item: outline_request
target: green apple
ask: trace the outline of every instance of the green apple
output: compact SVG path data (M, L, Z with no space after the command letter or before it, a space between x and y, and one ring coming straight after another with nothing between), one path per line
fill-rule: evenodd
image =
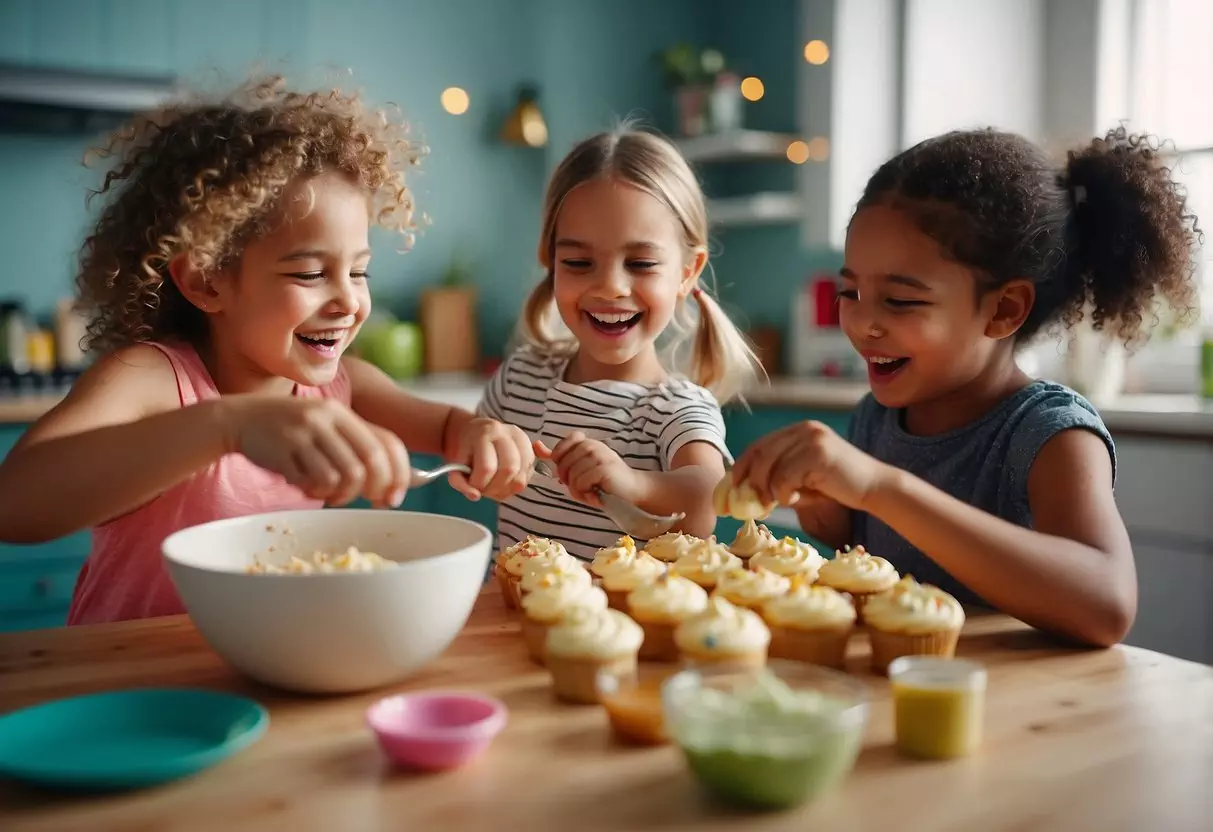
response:
M396 379L412 378L420 374L423 367L424 346L422 331L417 324L392 320L385 320L367 324L359 335L356 344L359 354L368 361Z

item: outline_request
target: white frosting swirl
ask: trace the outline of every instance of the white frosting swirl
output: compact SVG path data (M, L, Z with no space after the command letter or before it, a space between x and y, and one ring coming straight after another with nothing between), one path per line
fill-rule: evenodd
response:
M507 573L516 578L520 578L526 564L536 558L554 561L561 555L567 555L567 551L560 543L544 538L529 536L525 540L521 541L502 552L499 559Z
M760 525L755 520L751 519L744 522L738 531L730 547L732 553L744 559L750 558L772 545L776 544L776 538L765 525Z
M627 604L634 617L650 623L676 624L688 617L704 610L708 603L708 594L702 587L690 580L676 575L666 574L649 584L639 587L628 595Z
M734 555L723 545L716 542L715 537L701 541L675 563L674 570L679 575L685 577L706 588L714 587L720 574L726 571L743 565L741 559Z
M608 602L605 592L588 582L571 582L549 574L549 583L536 588L521 598L521 604L527 616L536 621L550 623L559 620L565 611L575 606L587 607L592 610L602 610L607 608Z
M811 582L815 580L825 559L809 544L789 536L783 538L757 554L751 559L750 564L753 568L763 568L784 576L803 575Z
M605 573L618 568L621 561L629 561L635 559L638 553L634 540L629 536L625 535L617 540L614 546L601 549L597 552L590 565L590 572L599 577L603 577Z
M887 632L917 634L956 630L963 626L965 619L963 607L953 596L932 585L919 583L907 574L889 590L869 597L864 606L864 620L868 626Z
M849 627L856 621L856 611L846 596L828 587L801 585L793 588L790 593L766 602L762 611L765 619L770 625L786 627L790 629L806 630Z
M738 520L758 520L766 518L776 505L762 503L753 487L747 482L740 485L734 485L731 472L728 472L715 488L713 494L713 503L717 515L731 517Z
M766 651L770 641L769 629L758 614L751 610L736 606L721 597L713 597L705 610L683 621L675 631L674 637L677 647L685 654L722 657L746 655Z
M889 561L883 558L871 555L860 545L848 551L837 552L834 558L821 564L818 579L821 583L841 591L854 593L869 594L886 590L893 586L899 578L898 572Z
M609 591L631 591L644 584L653 582L666 572L666 564L645 553L641 552L629 559L621 559L606 567L600 574L602 587Z
M790 579L771 571L763 569L751 570L743 568L737 568L724 572L720 576L713 594L736 604L751 608L757 607L766 601L784 594L789 591L791 584Z
M561 553L553 558L535 557L525 563L521 577L520 586L523 593L532 591L545 583L548 577L554 575L564 580L590 585L593 577L578 558L566 553Z
M572 606L565 611L561 620L548 631L546 648L550 657L601 659L606 660L638 652L644 637L642 628L628 616L614 609L594 609L582 606Z
M668 532L648 541L644 548L645 552L660 560L667 562L675 562L699 543L700 539L690 535L677 532Z

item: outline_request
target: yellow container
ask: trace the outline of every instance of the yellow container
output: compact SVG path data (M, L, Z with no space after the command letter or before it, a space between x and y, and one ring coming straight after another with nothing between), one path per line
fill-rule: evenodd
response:
M897 748L904 755L920 758L943 759L967 756L975 751L982 741L987 673L981 664L968 660L926 656L904 656L892 662L888 670L893 696Z

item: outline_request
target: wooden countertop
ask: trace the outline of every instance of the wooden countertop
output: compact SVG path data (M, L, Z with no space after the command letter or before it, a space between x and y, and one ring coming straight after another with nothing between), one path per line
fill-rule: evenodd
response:
M460 637L442 657L400 689L439 687L476 689L502 698L510 707L510 723L485 756L463 771L421 776L388 769L362 719L365 707L384 692L339 698L304 698L281 694L249 683L226 668L184 617L0 636L0 712L66 695L139 685L188 685L241 692L262 701L272 713L268 735L247 751L192 779L150 791L93 797L43 793L0 783L4 830L243 830L451 830L866 829L935 832L982 830L1193 830L1206 828L1209 815L1208 773L1213 762L1213 668L1127 647L1094 652L1063 647L1003 616L974 617L967 625L959 652L984 661L989 669L986 740L981 753L966 760L932 763L906 761L891 750L892 722L886 682L864 672L866 639L856 638L850 669L869 681L874 703L863 750L854 773L834 792L793 813L757 815L723 810L701 797L674 748L630 749L612 744L601 708L559 705L551 697L546 673L527 662L516 619L488 589Z

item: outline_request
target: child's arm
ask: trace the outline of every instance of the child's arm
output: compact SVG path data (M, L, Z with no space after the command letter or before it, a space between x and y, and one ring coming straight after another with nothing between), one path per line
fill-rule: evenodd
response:
M180 407L175 377L167 358L153 347L139 346L102 358L80 378L64 401L32 426L0 466L0 540L27 543L44 541L103 523L140 506L226 454L238 450L262 467L280 473L312 497L342 504L361 494L375 502L390 502L392 494L407 487L409 466L404 446L393 436L363 421L338 402L291 397L231 396Z
M531 442L520 429L491 419L480 418L460 408L431 402L410 395L379 369L360 359L348 357L342 360L351 384L351 404L355 412L367 420L396 434L411 451L440 455L445 459L470 465L473 469L471 476L456 474L450 476L451 485L473 501L483 495L500 501L521 491L527 484L534 458Z
M1098 436L1085 430L1065 430L1053 438L1039 452L1027 479L1034 530L1015 525L971 506L898 469L886 468L866 495L860 508L883 521L976 593L1001 610L1032 625L1104 647L1121 641L1133 623L1137 602L1136 573L1128 534L1113 497L1111 464L1106 446Z
M841 549L850 542L852 531L851 510L831 499L819 495L801 496L794 506L801 528L809 535L836 550Z
M575 430L550 449L537 442L537 453L551 458L557 467L559 477L573 498L586 504L600 507L601 503L592 491L597 488L628 501L653 514L687 513L678 528L685 533L705 538L713 532L717 520L712 501L712 492L724 474L724 459L719 449L704 441L689 442L674 452L669 470L653 472L633 469L613 450L602 442L589 439L581 432Z
M1065 430L1053 438L1039 452L1027 479L1035 530L1021 527L968 505L908 473L884 464L859 450L820 423L809 422L786 429L758 442L737 462L736 477L748 480L761 492L789 502L797 491L813 490L881 520L988 602L1033 626L1103 647L1119 642L1131 626L1136 610L1136 581L1130 542L1112 495L1112 467L1103 440L1084 430Z

